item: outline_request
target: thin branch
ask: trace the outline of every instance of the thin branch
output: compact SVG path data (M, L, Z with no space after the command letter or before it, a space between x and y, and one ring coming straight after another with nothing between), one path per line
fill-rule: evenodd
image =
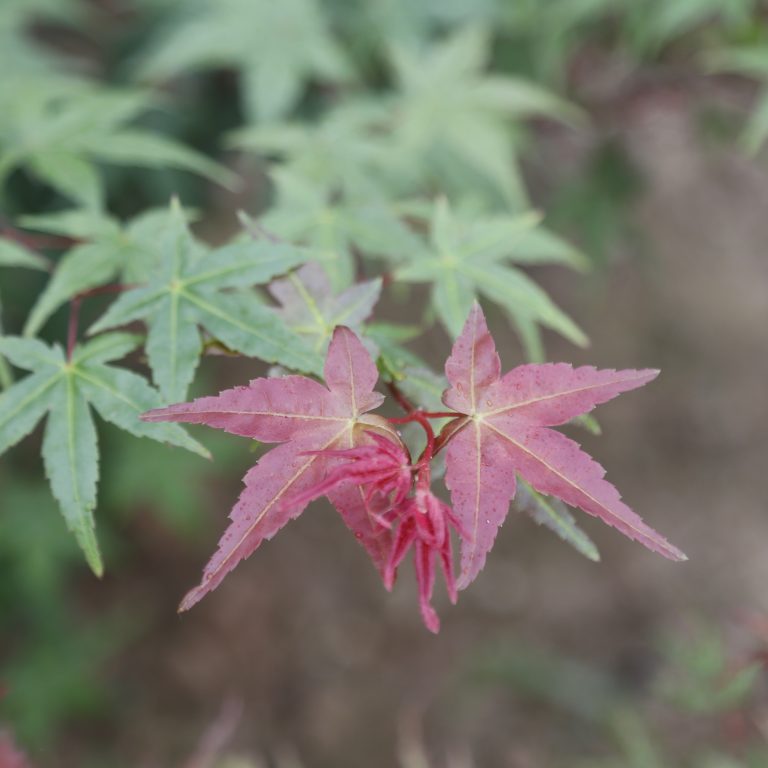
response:
M65 250L83 241L68 236L31 234L17 228L3 221L0 221L0 236L14 242L31 250Z
M77 340L80 308L82 299L82 295L75 295L70 302L70 310L68 326L67 343L67 351L66 356L67 362L71 362L72 357Z
M133 284L115 284L113 285L100 286L79 293L72 297L70 301L70 312L68 325L67 342L67 361L70 362L77 342L80 310L83 299L101 295L124 292L137 286Z
M387 388L394 399L407 414L411 414L417 409L409 400L399 388L395 382L391 380L386 382ZM394 424L399 422L393 421Z
M456 418L445 424L435 441L434 454L432 455L437 455L457 432L469 421L468 417L456 414Z

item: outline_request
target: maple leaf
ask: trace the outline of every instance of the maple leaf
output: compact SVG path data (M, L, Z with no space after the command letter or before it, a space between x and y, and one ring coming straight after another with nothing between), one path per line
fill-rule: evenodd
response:
M262 284L306 260L307 253L287 244L249 240L237 241L209 253L192 237L178 204L174 203L165 225L157 238L155 263L145 284L123 293L90 329L89 333L126 324L141 319L148 324L146 351L155 382L168 401L179 400L185 396L202 352L201 327L230 348L243 354L296 369L313 371L317 369L316 361L299 336L288 329L273 311L258 301L254 293L243 289L254 284Z
M145 283L156 277L158 264L164 258L160 252L166 243L168 231L174 227L174 216L188 218L188 213L180 208L170 214L168 207L148 210L124 224L102 211L75 208L49 214L24 216L19 219L19 225L27 229L49 233L74 240L76 244L64 253L58 260L50 280L32 308L24 326L24 336L34 336L58 308L76 295L119 279L125 285ZM189 245L202 254L202 245L196 243ZM256 248L251 252L255 261L261 256Z
M380 296L382 283L381 278L357 283L337 294L333 293L325 270L318 263L310 262L269 284L269 292L282 306L276 311L288 327L298 334L308 338L314 352L324 353L336 325L344 325L357 331L371 314Z
M549 427L560 425L627 390L638 388L656 377L658 370L598 370L592 367L573 368L566 363L521 365L502 376L499 357L480 306L475 303L446 363L446 373L450 386L443 395L445 405L466 417L447 444L445 481L464 534L461 550L461 573L458 586L464 589L481 571L498 529L506 517L511 499L515 496L517 473L537 492L550 495L591 514L654 551L674 561L688 558L642 521L621 499L617 489L604 479L604 469L582 450L577 443Z
M333 82L349 79L349 65L326 26L322 11L316 0L221 0L215 3L194 1L178 4L145 53L140 75L150 79L166 78L185 74L193 69L227 66L237 67L241 75L240 84L245 110L251 122L273 120L282 116L297 104L309 79Z
M30 375L14 384L0 395L0 455L29 434L43 417L48 414L43 440L42 456L47 475L68 527L74 534L94 573L101 575L103 568L94 531L93 510L96 504L98 473L98 451L97 436L91 413L91 405L102 418L133 434L180 446L207 457L207 450L177 426L144 424L137 417L145 410L162 402L159 395L143 378L128 370L106 364L123 357L141 342L141 337L119 333L105 334L74 348L71 360L67 360L60 346L49 346L38 340L15 337L0 337L0 352L18 368L31 371Z
M370 193L365 194L355 189L340 197L339 190L331 185L313 181L304 176L288 170L276 170L270 174L276 189L276 202L262 220L267 229L278 232L289 241L310 245L331 277L335 288L345 288L354 281L356 266L353 250L357 249L369 255L395 255L401 251L412 249L418 245L418 240L400 220L385 200Z
M567 122L577 122L582 118L576 108L536 85L523 79L484 72L492 49L489 28L469 25L428 46L391 45L389 57L396 85L388 110L392 124L393 159L407 184L437 179L439 186L453 190L482 189L483 181L495 203L500 196L505 204L518 208L524 205L526 196L517 163L516 148L511 140L510 125L534 116L544 116Z
M385 398L374 390L378 375L374 362L356 335L342 326L335 329L327 354L324 370L326 386L303 376L253 379L247 387L237 387L212 396L151 411L142 417L148 421L172 421L203 424L263 442L281 444L264 455L244 478L245 488L230 515L231 523L221 539L218 549L206 567L200 585L189 592L182 601L180 610L187 610L220 584L224 577L243 559L304 510L313 494L302 497L305 492L318 486L342 459L333 453L335 449L351 449L370 441L369 430L383 432L399 443L399 437L383 418L366 413L380 405ZM389 550L390 534L377 521L362 487L352 485L328 489L328 496L358 540L364 545L378 567L383 570ZM300 503L287 503L297 498Z
M13 171L21 166L66 197L92 209L99 209L104 204L105 186L98 169L101 164L138 166L148 168L176 168L205 176L232 189L237 185L236 175L207 157L165 135L132 126L133 122L153 107L152 92L136 90L110 90L98 87L84 80L62 81L58 78L37 78L24 87L15 82L0 82L0 185L5 184Z
M530 212L522 215L484 215L461 209L453 210L444 197L434 202L431 214L429 241L399 253L394 276L397 281L431 283L431 305L450 335L458 335L475 299L481 294L507 311L519 330L530 353L537 354L539 325L553 329L574 343L584 346L588 339L571 318L558 308L546 293L516 265L545 264L555 263L582 269L585 265L584 257L539 224L539 215Z
M355 103L344 103L331 109L315 122L284 122L254 125L237 130L230 135L229 142L234 147L258 152L262 156L280 159L280 170L295 177L302 178L314 189L320 188L340 191L345 195L362 195L367 198L376 197L386 201L390 198L382 184L381 171L386 168L391 152L380 134L371 130L371 122L380 120L380 111L373 105Z

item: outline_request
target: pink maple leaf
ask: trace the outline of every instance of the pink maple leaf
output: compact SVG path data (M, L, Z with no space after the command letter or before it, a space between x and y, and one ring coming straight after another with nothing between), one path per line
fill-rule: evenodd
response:
M604 479L604 470L578 444L549 427L563 424L624 392L644 385L658 375L658 370L599 370L560 363L521 365L502 376L499 357L480 306L476 302L445 366L450 387L444 393L442 402L465 418L457 424L447 445L445 482L463 532L459 588L464 589L479 573L515 494L517 473L539 492L556 497L595 516L654 551L672 560L686 560L686 556L650 527L622 501L616 488Z
M436 560L441 565L450 601L455 604L457 600L457 593L453 570L453 562L450 529L454 528L461 533L460 524L450 508L429 490L427 474L427 484L417 488L414 495L386 514L399 521L390 553L384 572L384 583L388 591L392 589L397 569L409 550L413 545L415 569L422 618L426 627L435 634L439 631L440 621L431 603L435 580Z
M397 433L383 418L366 413L382 404L383 396L373 391L378 375L374 362L355 334L346 327L337 327L330 342L324 369L325 386L304 376L254 379L247 387L237 387L212 396L151 411L142 416L146 421L171 421L203 424L263 442L283 443L263 456L244 478L245 488L230 514L231 522L204 571L201 583L187 594L181 602L180 610L187 610L220 584L224 577L243 559L305 509L313 495L305 492L322 483L341 460L334 451L354 448L371 442L371 430L391 435L399 443ZM383 571L391 549L391 533L379 523L362 487L358 485L344 485L323 489L350 529L366 548L377 566Z

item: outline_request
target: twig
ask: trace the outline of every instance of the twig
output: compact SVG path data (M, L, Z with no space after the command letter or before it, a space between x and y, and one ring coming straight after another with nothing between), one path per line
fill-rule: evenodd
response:
M79 317L82 295L78 294L71 299L70 304L70 310L68 326L67 343L67 362L71 362L74 349L76 344L78 332Z
M32 250L62 250L67 249L81 241L72 237L56 235L48 235L30 234L4 222L0 222L0 235L5 238Z
M80 311L82 300L88 298L101 295L124 292L137 286L133 284L117 284L113 285L101 286L81 292L72 297L70 301L70 312L68 325L67 344L67 361L70 363L77 341Z
M394 381L390 380L386 382L387 388L394 399L407 414L410 414L416 410L416 408L407 398ZM399 423L393 420L389 420L395 423Z

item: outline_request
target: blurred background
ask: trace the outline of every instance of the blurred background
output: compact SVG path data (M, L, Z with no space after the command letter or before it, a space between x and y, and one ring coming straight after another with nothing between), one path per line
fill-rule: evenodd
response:
M391 49L417 51L469 29L484 29L488 47L481 68L534 82L574 106L573 120L544 115L508 122L516 149L515 204L543 211L549 227L578 246L592 263L585 275L548 267L531 270L591 338L587 350L545 334L546 358L607 367L659 367L663 375L650 387L599 409L603 434L579 436L635 510L691 557L682 566L666 562L590 519L581 522L600 547L602 562L591 563L521 515L510 514L484 571L455 608L439 593L442 632L435 638L420 625L410 571L389 596L332 510L319 504L232 573L221 588L187 615L176 616L178 598L197 580L253 456L244 440L197 430L215 456L213 464L100 425L101 478L97 519L108 571L100 582L88 572L43 481L39 431L0 461L0 765L145 767L372 768L761 768L768 764L768 269L768 6L753 0L294 0L0 0L0 228L32 248L56 254L56 244L17 226L17 217L66 208L59 186L9 162L34 86L64 72L114 87L150 88L153 102L137 123L211 155L246 180L235 192L181 171L103 167L109 210L123 218L166 202L173 192L198 211L196 232L214 244L234 232L238 208L257 214L269 201L265 155L232 138L236 130L286 113L312 127L328 102L349 91L384 92L393 87ZM2 269L0 283L5 331L18 334L46 275L24 269ZM253 360L204 359L197 391L214 391L264 372ZM500 317L489 316L506 368L523 361L527 353ZM411 346L438 369L451 341L436 325ZM406 306L385 300L380 316L418 321L422 294ZM66 335L66 310L59 311L41 335L55 341Z

